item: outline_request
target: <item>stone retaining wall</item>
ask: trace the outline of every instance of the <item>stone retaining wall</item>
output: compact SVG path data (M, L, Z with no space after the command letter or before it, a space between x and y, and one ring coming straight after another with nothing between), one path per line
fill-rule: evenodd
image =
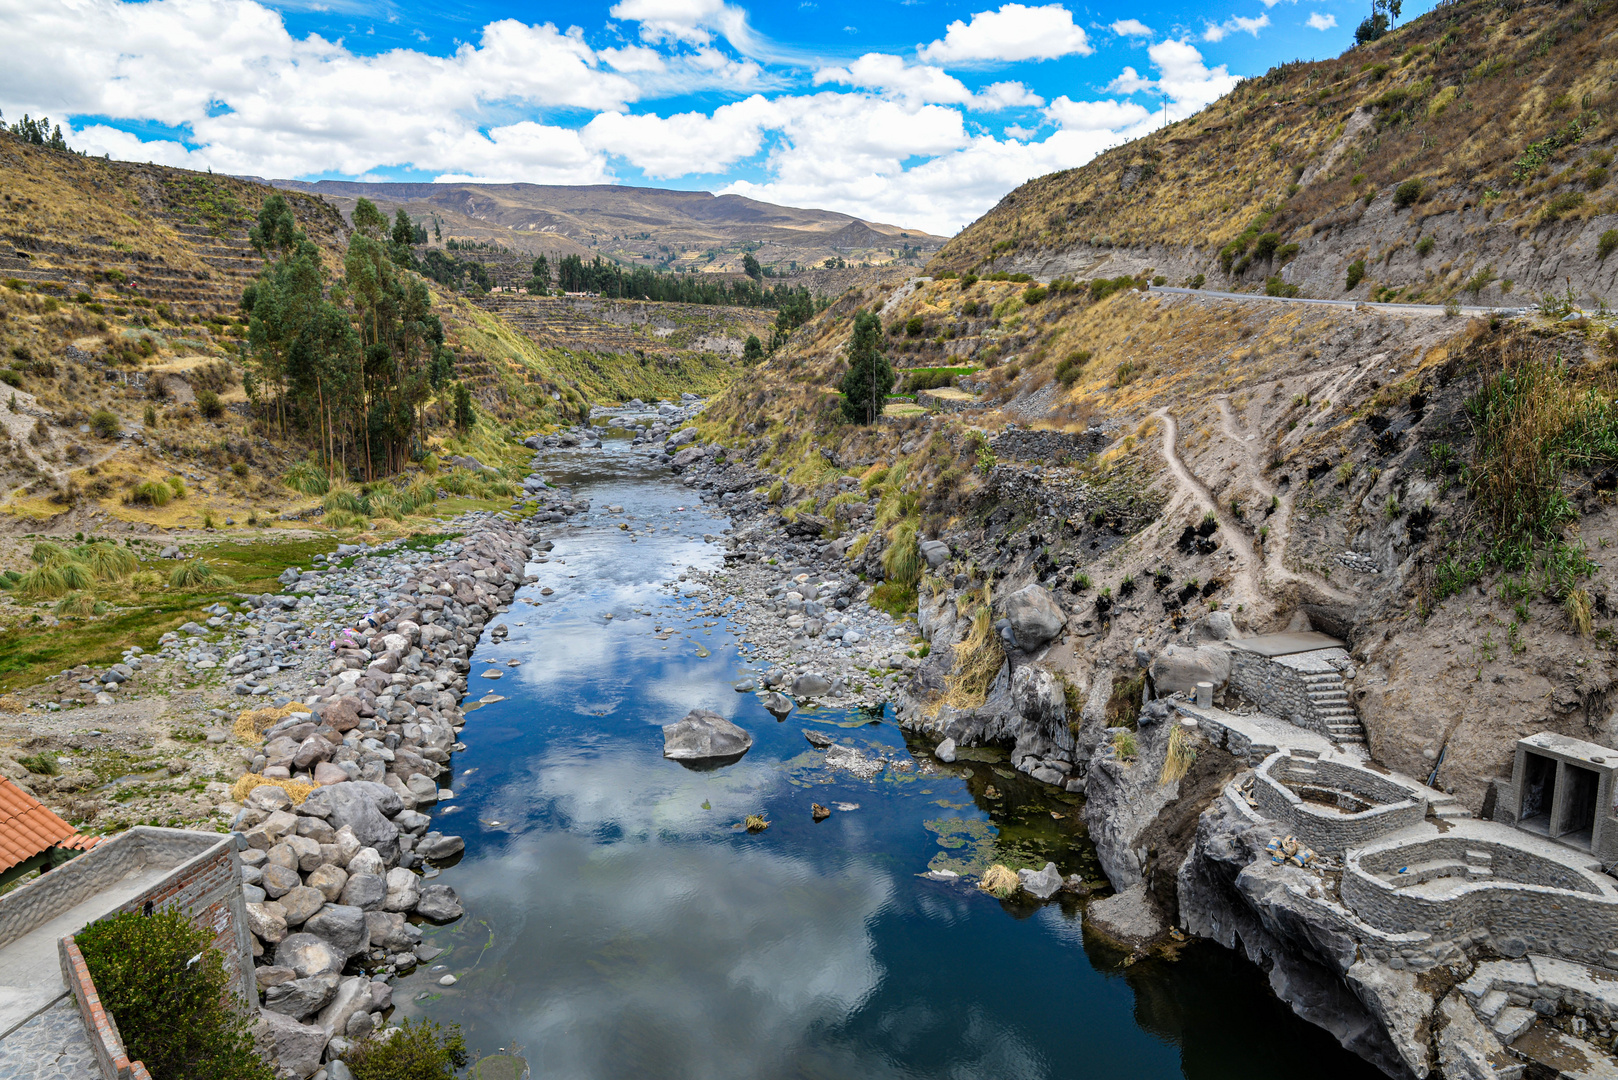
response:
M1293 833L1318 852L1335 856L1398 830L1418 824L1425 818L1428 804L1423 796L1382 775L1338 761L1291 756L1285 750L1269 756L1254 774L1253 798L1262 814L1289 827ZM1349 812L1309 802L1296 793L1299 787L1316 787L1344 792L1373 805L1367 810Z
M65 980L78 1006L93 1053L99 1066L104 1080L152 1080L142 1061L131 1062L114 1019L101 1005L99 995L80 951L72 936L61 938L59 943L60 959Z
M1503 955L1519 956L1526 952L1542 953L1618 969L1618 890L1607 889L1570 867L1509 844L1463 836L1435 838L1409 844L1382 845L1347 855L1341 885L1342 899L1361 919L1387 932L1428 932L1436 938L1484 940ZM1421 896L1378 875L1440 861L1463 863L1478 853L1489 855L1493 872L1488 878L1454 880L1447 896Z
M1009 429L994 437L989 446L998 457L1016 460L1041 460L1054 463L1065 458L1081 459L1103 451L1113 440L1113 435L1103 430L1094 428L1076 433L1049 430Z
M1276 657L1268 657L1238 649L1233 651L1232 672L1229 685L1268 714L1284 718L1294 724L1330 737L1331 733L1327 722L1314 706L1308 694L1309 684L1303 676L1337 673L1353 665L1348 653L1339 647Z

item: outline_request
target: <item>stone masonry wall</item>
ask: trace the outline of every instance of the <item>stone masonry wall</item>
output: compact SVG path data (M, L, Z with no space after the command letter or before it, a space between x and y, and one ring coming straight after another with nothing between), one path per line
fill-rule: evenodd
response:
M1305 675L1338 672L1352 663L1347 653L1338 647L1272 658L1237 649L1233 653L1232 673L1229 685L1268 714L1285 718L1295 725L1330 736L1329 727L1310 701Z
M994 437L989 446L998 457L1016 460L1041 460L1054 463L1064 458L1083 458L1100 452L1113 442L1113 435L1104 430L1092 428L1083 432L1075 433L1047 430L1009 429Z
M1457 893L1437 899L1390 886L1351 857L1345 865L1341 886L1342 900L1364 921L1384 931L1398 933L1425 932L1442 941L1471 937L1508 956L1519 956L1527 952L1542 953L1618 969L1618 949L1612 948L1618 923L1618 901L1597 892L1578 892L1549 885L1496 880L1463 883ZM1394 849L1386 854L1398 861L1428 859L1445 854L1427 844ZM1482 844L1475 840L1457 840L1455 858L1464 858L1466 851L1483 848L1502 862L1511 854L1504 845Z
M1419 824L1426 815L1427 801L1401 786L1371 772L1339 763L1309 759L1293 760L1280 753L1269 758L1257 772L1253 789L1254 802L1265 816L1287 825L1314 850L1334 856L1401 829ZM1367 802L1382 804L1352 814L1305 802L1291 787L1309 785L1345 790ZM1312 776L1294 774L1298 765L1316 770Z

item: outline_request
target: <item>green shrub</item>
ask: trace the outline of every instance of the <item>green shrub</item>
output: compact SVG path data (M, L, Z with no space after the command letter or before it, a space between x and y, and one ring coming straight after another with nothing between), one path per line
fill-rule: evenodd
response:
M120 431L120 422L117 416L107 409L97 409L91 418L91 426L94 433L99 437L106 439L114 438Z
M1419 179L1410 179L1399 184L1395 189L1393 203L1395 209L1405 209L1416 203L1420 198L1423 192L1423 182Z
M172 492L168 485L157 481L143 481L135 486L132 490L129 498L132 503L145 504L155 507L161 507L167 505L172 499Z
M184 914L170 908L151 913L124 912L88 926L76 938L102 1005L114 1018L131 1060L140 1060L157 1080L271 1080L273 1073L256 1050L249 1017L253 1011L231 1008L237 1000L230 987L234 963L228 968L223 954L214 946L212 930L193 925Z
M1252 251L1252 259L1257 260L1266 260L1272 258L1280 245L1281 238L1279 234L1274 232L1265 232L1258 237Z
M184 479L177 475L172 475L167 478L166 483L175 499L184 499L187 493L187 489Z
M905 332L908 336L915 337L920 336L924 330L924 321L922 317L918 315L910 317L905 323L904 328Z
M199 410L205 418L212 419L218 418L224 412L224 407L217 393L209 389L201 389L196 394L196 400Z
M1585 196L1582 192L1570 191L1560 193L1552 198L1546 205L1542 213L1543 219L1549 221L1557 220L1561 217L1584 204Z
M1366 269L1364 260L1355 260L1347 269L1345 291L1352 291L1364 278Z
M1435 239L1430 235L1421 238L1416 245L1416 250L1419 256L1425 257L1431 253L1435 246Z
M1599 235L1597 248L1599 259L1603 262L1618 246L1618 229L1607 229Z
M1273 275L1266 279L1266 295L1281 297L1296 297L1299 293L1299 287L1295 284L1287 283L1278 275Z
M458 1025L451 1025L447 1031L434 1022L423 1020L405 1020L397 1033L386 1039L373 1038L360 1042L342 1058L358 1080L454 1080L457 1071L465 1067L470 1060Z
M1090 298L1094 301L1101 301L1117 292L1138 287L1138 282L1134 278L1125 275L1112 279L1093 279L1089 285Z
M1032 284L1026 287L1023 293L1024 302L1028 304L1037 304L1043 301L1047 297L1049 290L1044 286Z
M1194 289L1201 289L1205 283L1206 277L1203 273L1198 273L1188 280L1188 287Z
M1078 380L1084 368L1092 357L1091 350L1081 350L1071 354L1057 365L1055 374L1058 381L1064 388L1069 388Z

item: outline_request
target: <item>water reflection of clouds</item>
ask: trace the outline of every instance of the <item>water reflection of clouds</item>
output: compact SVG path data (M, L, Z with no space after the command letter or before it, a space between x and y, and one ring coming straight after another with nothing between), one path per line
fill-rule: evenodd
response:
M625 746L623 735L564 746L555 744L540 758L483 799L484 815L500 821L521 822L538 808L583 833L613 828L625 839L716 838L748 814L758 812L783 777L770 761L743 761L710 772L696 772L652 754L654 745L660 746L660 735L648 733L646 746ZM594 745L618 747L599 752Z
M432 1011L490 1012L487 1024L526 1046L535 1076L748 1079L787 1075L808 1043L857 1012L882 983L869 926L890 903L895 884L885 873L863 866L831 874L809 860L767 850L641 843L594 845L576 835L543 832L526 839L494 865L463 864L464 897L495 928L495 946L479 966L500 990L443 1002ZM850 1062L853 1076L888 1073L884 1061ZM461 987L475 990L479 976L474 972Z

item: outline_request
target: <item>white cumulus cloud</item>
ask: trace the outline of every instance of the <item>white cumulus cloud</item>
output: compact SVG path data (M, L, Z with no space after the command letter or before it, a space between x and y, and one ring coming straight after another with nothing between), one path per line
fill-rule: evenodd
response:
M1039 107L1045 104L1044 98L1035 93L1019 81L1004 81L994 83L982 89L974 98L972 103L975 108L982 111L1000 111L1005 109L1025 107Z
M1137 19L1131 18L1113 22L1108 28L1116 35L1128 37L1151 37L1155 34L1150 28Z
M972 94L964 84L938 67L908 64L901 56L869 52L844 68L824 68L814 74L813 81L816 86L832 83L851 85L859 89L876 90L918 104L938 103L963 104L972 100Z
M1054 100L1044 112L1047 118L1069 131L1093 131L1126 129L1149 119L1151 114L1145 107L1133 102L1121 102L1113 100L1073 101L1064 95Z
M918 49L920 56L926 61L943 64L1045 60L1073 54L1089 55L1094 51L1084 30L1073 23L1072 13L1058 3L1032 7L1017 3L1007 3L997 10L975 13L968 24L958 19L949 25L944 37Z
M1269 15L1265 13L1255 18L1234 16L1221 23L1207 25L1202 36L1206 42L1219 42L1231 33L1246 32L1256 38L1260 29L1270 26Z
M1323 14L1319 12L1312 12L1306 21L1307 26L1322 31L1334 28L1338 24L1334 14Z

